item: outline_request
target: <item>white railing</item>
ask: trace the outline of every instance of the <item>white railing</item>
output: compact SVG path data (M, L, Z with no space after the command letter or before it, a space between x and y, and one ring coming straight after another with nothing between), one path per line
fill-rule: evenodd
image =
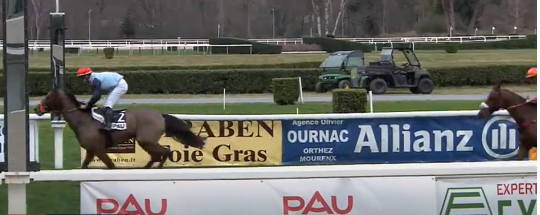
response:
M97 181L104 183L108 181L132 183L136 181L143 183L153 182L149 185L167 186L171 181L179 183L197 183L201 182L210 183L217 183L227 181L241 180L245 184L247 180L256 181L258 185L267 180L280 180L345 179L395 179L395 183L408 179L416 181L426 179L430 182L434 179L471 177L475 178L512 177L532 176L537 174L537 162L508 161L506 162L449 163L392 164L354 165L309 166L230 168L204 168L125 170L46 170L38 172L6 172L0 174L0 184L3 180L8 187L8 213L13 214L26 213L27 202L26 189L27 184L38 182L63 181L74 181L83 183ZM110 192L115 193L136 192L133 188L128 191L114 186ZM84 203L87 211L89 204L95 208L96 196L91 203L81 201L81 212L85 212L82 207ZM215 199L210 198L206 203L218 205ZM153 196L155 192L146 189L145 195ZM114 199L109 192L102 197ZM118 201L122 201L127 197L114 197ZM169 200L161 192L159 196ZM81 197L88 191L82 190ZM424 195L433 195L436 193L425 193ZM424 190L431 185L425 185ZM176 215L179 209L174 209ZM402 184L411 185L411 182ZM139 187L145 187L139 183ZM238 183L236 187L242 187ZM349 186L347 190L354 188ZM205 197L209 195L199 194Z
M66 40L65 43L66 47L89 48L120 47L128 49L131 48L146 48L148 49L166 47L176 47L189 48L195 46L205 45L209 43L209 39L185 39L180 38L176 39L136 39L114 40ZM394 43L399 42L429 43L450 42L458 42L462 43L471 42L484 42L505 40L522 39L526 38L526 35L501 35L497 36L466 36L444 37L400 37L378 38L335 38L338 39L364 43L386 43L390 42ZM264 43L275 44L302 44L303 42L302 38L275 38L271 39L248 39L250 40ZM50 40L29 40L29 46L31 49L44 48L50 48ZM1 45L3 41L0 41L0 47Z
M506 161L502 162L477 162L433 163L354 165L293 166L281 167L272 167L208 168L151 169L143 170L132 169L130 170L125 169L111 170L92 169L80 170L47 170L29 173L30 177L35 181L147 181L180 180L219 180L242 179L269 179L312 178L322 178L335 177L339 178L356 177L392 177L415 176L451 176L470 175L513 174L528 174L532 173L536 174L537 163L525 161ZM6 177L0 172L0 180Z
M191 115L173 114L173 116L186 120L232 120L230 119L239 120L291 120L314 119L355 119L378 118L407 118L430 117L440 117L463 116L476 116L479 111L424 111L420 112L403 112L381 113L365 113L359 114L355 113L349 114L291 114L269 115ZM56 169L63 169L63 134L65 125L60 122L54 122L50 124L53 129L54 141L54 165ZM39 121L50 120L50 115L46 114L41 117L31 113L30 120ZM499 111L494 114L497 115L508 115L508 111ZM0 117L0 121L5 119L3 113ZM39 146L36 145L36 153L37 155ZM33 138L37 140L38 136Z

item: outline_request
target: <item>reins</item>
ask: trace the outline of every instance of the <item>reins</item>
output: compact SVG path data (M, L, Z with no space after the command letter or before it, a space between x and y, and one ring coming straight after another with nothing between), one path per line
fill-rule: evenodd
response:
M528 121L526 119L525 121L519 124L519 127L523 129L526 129L529 125L537 123L537 120L532 120ZM510 111L512 109L519 107L528 103L526 100L525 102L524 102L510 106L511 107L504 108L505 109L508 111ZM500 93L493 91L492 93L500 94ZM487 106L484 102L483 104ZM499 108L502 109L504 109L503 108Z

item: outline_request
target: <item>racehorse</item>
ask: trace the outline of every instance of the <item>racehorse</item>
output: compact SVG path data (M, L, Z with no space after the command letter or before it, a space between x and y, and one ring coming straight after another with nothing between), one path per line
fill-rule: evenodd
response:
M503 109L507 110L518 125L519 131L519 139L520 141L518 153L518 159L522 160L527 157L527 152L532 148L537 146L537 108L535 104L527 103L525 98L521 97L521 96L506 89L501 89L501 84L495 85L485 101L481 103L480 107L479 116L483 118L487 118L497 111Z
M54 89L36 106L35 111L37 115L42 115L48 112L55 113L61 113L68 125L74 132L81 147L86 150L86 156L81 168L86 169L96 155L110 170L116 167L106 152L106 148L110 147L116 144L125 142L133 138L137 141L141 148L147 152L151 158L144 168L151 168L155 162L159 162L158 168L162 168L167 158L171 155L171 151L158 143L163 133L167 137L171 137L176 141L185 145L200 149L204 147L205 143L203 139L192 132L188 124L183 121L169 114L164 114L151 110L115 110L113 116L113 131L103 131L102 126L104 110L94 107L84 110L79 109L79 105L83 104L77 100L75 96L62 89Z

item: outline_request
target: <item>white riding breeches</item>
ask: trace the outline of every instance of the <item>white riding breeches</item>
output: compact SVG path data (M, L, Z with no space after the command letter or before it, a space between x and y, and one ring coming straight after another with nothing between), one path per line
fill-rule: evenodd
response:
M127 92L128 88L128 86L127 82L123 79L121 79L118 84L109 94L105 102L104 107L108 107L112 109L113 107L116 103L121 97L123 95Z

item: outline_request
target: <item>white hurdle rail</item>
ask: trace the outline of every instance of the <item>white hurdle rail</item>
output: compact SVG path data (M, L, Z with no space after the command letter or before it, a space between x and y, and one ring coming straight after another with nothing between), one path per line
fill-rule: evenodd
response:
M331 114L294 114L258 115L201 115L171 114L179 119L190 120L197 120L201 121L208 120L277 120L294 120L317 119L355 119L378 118L405 118L428 117L440 117L463 116L476 116L479 112L476 110L472 110L468 111L432 111L410 112L368 113ZM54 163L55 169L63 169L63 146L64 142L63 135L65 124L62 122L54 121L50 123L54 133ZM31 113L29 119L39 121L50 120L50 114L39 116ZM497 115L508 115L507 111L503 110L493 114ZM4 120L4 115L0 114L0 120ZM73 145L78 143L69 143Z
M126 169L104 170L100 169L48 170L37 172L31 172L27 175L34 181L154 181L177 180L227 180L260 179L320 178L337 177L345 178L350 177L394 177L417 176L441 176L488 175L513 174L536 174L537 162L525 161L502 161L500 162L478 162L428 163L393 164L336 165L308 166L249 167L207 168L150 169ZM5 178L6 174L0 172L0 181Z

